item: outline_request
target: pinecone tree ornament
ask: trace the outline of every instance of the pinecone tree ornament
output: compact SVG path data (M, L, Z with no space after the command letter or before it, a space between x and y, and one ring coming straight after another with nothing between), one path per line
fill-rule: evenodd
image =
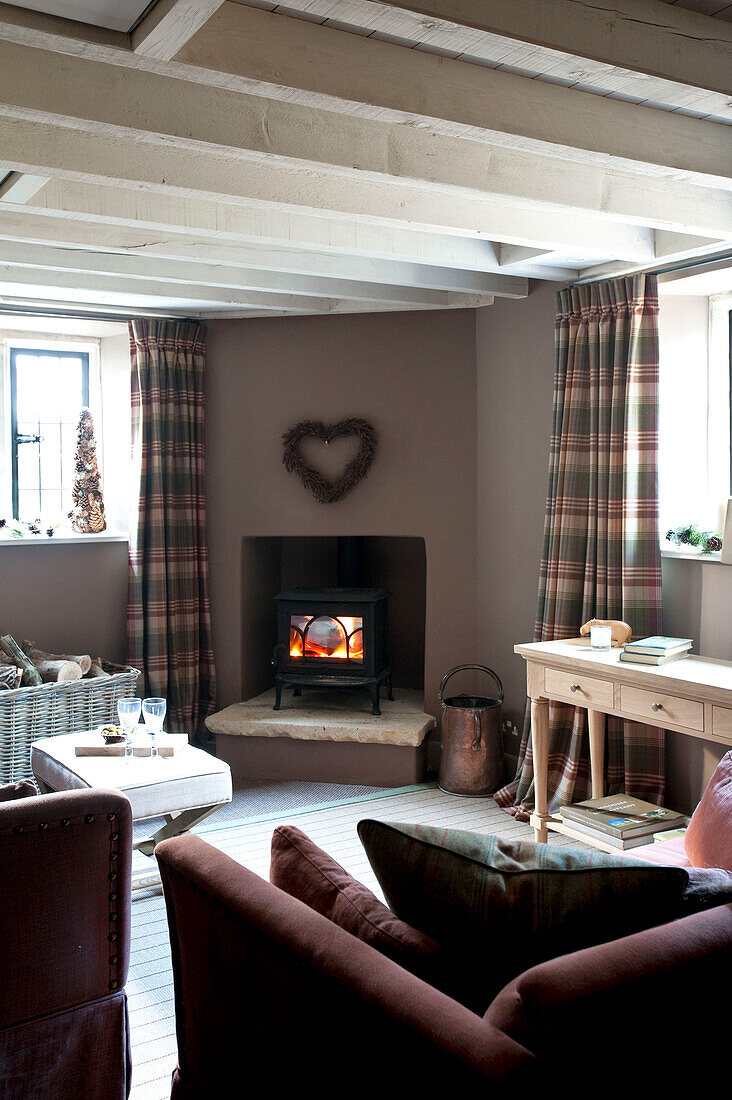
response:
M69 516L73 530L80 533L98 533L106 530L106 523L100 475L97 460L93 421L89 408L83 408L79 420L75 461L75 473L72 494L74 506Z

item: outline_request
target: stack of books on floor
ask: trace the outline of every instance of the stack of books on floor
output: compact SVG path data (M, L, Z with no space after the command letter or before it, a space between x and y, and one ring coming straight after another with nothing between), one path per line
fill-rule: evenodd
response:
M688 820L684 814L622 794L597 799L592 799L562 807L559 812L562 819L575 830L623 850L654 842L654 834L686 826Z
M626 643L620 655L620 660L624 662L654 665L662 665L684 657L687 655L693 643L693 639L678 638L658 636L652 636L632 642Z

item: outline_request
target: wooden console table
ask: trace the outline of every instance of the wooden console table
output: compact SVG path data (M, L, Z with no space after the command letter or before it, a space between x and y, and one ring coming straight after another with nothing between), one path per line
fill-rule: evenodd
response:
M604 797L603 782L606 714L670 730L690 736L732 746L732 663L695 656L691 656L660 666L626 663L619 660L620 650L592 651L587 638L560 642L531 643L516 645L513 650L527 661L527 693L531 701L532 740L535 793L535 808L530 820L538 842L546 842L549 829L583 841L614 855L619 850L574 829L569 824L547 812L549 699L587 708L588 714L592 798Z

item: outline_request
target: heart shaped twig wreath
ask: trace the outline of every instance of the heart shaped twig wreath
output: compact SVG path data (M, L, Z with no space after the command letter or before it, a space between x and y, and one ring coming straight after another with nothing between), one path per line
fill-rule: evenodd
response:
M332 503L338 501L359 483L367 474L376 452L377 444L377 435L372 425L360 418L351 418L334 425L326 425L319 421L302 421L283 434L284 455L283 462L288 472L298 474L304 486L310 490L320 503ZM355 435L360 444L357 454L346 466L340 477L335 482L330 482L304 459L299 450L301 441L308 436L319 439L327 444L336 437Z

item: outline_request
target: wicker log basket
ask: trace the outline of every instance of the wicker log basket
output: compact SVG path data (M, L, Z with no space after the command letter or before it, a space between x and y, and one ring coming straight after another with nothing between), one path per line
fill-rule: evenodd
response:
M140 672L135 668L102 661L102 668L109 676L64 682L50 683L0 692L0 784L33 777L30 766L30 749L33 742L42 737L92 730L102 725L117 722L117 699L135 694L136 682Z

